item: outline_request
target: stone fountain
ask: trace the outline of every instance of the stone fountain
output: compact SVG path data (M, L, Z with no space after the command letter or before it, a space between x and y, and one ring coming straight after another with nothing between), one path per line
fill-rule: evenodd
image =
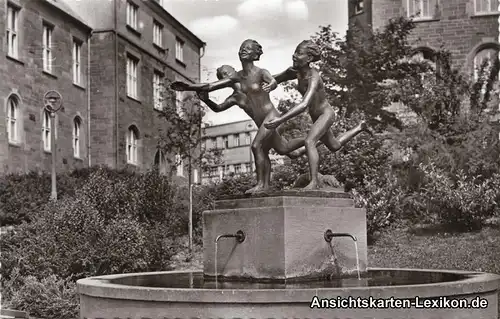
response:
M176 318L419 318L459 318L498 319L498 295L500 276L478 272L367 268L366 223L365 210L353 207L353 200L343 191L281 192L217 200L215 210L203 212L204 237L204 272L179 271L111 275L78 280L78 289L80 296L81 318L149 318L153 319ZM359 260L357 264L353 238L358 242ZM362 278L357 277L358 263ZM335 237L336 233L345 236Z
M79 280L77 284L80 297L81 318L148 318L152 319L175 318L361 318L385 319L389 318L498 319L498 293L500 285L500 276L486 273L457 271L406 269L386 269L368 268L367 261L366 213L364 209L354 207L353 199L340 189L324 187L273 192L268 189L266 174L271 173L260 157L266 154L257 152L256 163L264 163L257 167L258 185L245 195L222 198L216 201L214 210L203 212L204 271L176 271L110 275ZM265 119L275 116L273 120L263 123L258 112L264 109L254 105L242 104L241 94L265 95L264 90L244 92L242 88L260 87L260 83L246 83L253 78L227 74L221 70L221 78L226 74L227 78L213 84L174 83L173 88L179 90L207 91L232 85L241 107L254 116L260 127L267 124L271 129L283 119L270 108L266 108ZM263 52L255 40L247 40L241 45L240 56L244 70ZM307 68L315 50L305 40L297 49L297 58L294 54L294 68ZM339 138L340 144L366 129L364 123ZM276 138L264 139L264 149L281 148ZM204 93L199 97L216 111L220 110ZM303 152L303 140L291 143L299 153ZM316 172L311 170L309 186L320 186L313 183ZM284 77L291 77L294 69L288 69ZM318 162L310 161L310 167L317 167ZM251 100L265 101L264 96ZM238 89L237 82L244 84Z

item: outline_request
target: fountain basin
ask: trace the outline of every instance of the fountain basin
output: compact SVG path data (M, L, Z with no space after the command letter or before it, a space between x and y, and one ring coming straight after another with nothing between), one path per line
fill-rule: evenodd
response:
M286 283L236 282L230 281L217 283L204 280L203 272L167 272L124 274L112 275L82 279L78 281L78 291L80 296L81 318L224 318L378 318L444 318L498 319L498 292L500 285L500 276L494 274L453 271L406 269L391 269L369 268L364 279L351 278L328 281L315 281ZM469 306L473 299L476 307L463 308L465 301ZM335 303L344 303L342 308L335 308Z

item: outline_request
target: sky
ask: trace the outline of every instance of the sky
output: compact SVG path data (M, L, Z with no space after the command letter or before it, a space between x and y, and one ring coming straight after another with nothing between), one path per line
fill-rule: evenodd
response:
M291 66L291 57L297 45L303 40L308 39L318 31L320 26L331 25L334 31L344 36L347 26L347 0L164 0L164 8L207 44L205 54L201 60L201 82L212 82L217 80L215 73L216 68L224 64L232 65L237 71L242 68L237 54L240 44L246 39L255 39L263 46L263 54L256 65L269 71L273 74L280 72ZM234 107L218 114L211 111L207 113L206 121L214 125L248 119L250 118L238 107ZM222 101L233 92L230 88L210 93L211 98L217 101ZM278 88L270 94L276 105L279 98L285 96L284 92Z

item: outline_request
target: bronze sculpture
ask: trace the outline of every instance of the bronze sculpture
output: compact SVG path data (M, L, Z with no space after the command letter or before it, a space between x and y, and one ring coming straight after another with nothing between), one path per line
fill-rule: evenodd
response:
M174 82L170 88L179 91L196 91L201 99L213 110L217 112L225 110L234 105L239 105L254 121L259 128L258 132L253 141L251 147L255 160L257 180L257 185L246 192L253 193L267 190L270 184L271 164L268 151L273 148L280 154L286 154L290 157L296 157L305 154L304 139L296 138L287 142L276 130L266 128L262 123L274 119L280 115L270 99L269 92L277 88L277 82L267 70L255 66L254 62L259 60L263 52L260 44L256 40L246 39L241 45L239 51L239 57L242 64L242 70L238 72L228 66L223 66L217 70L219 81L212 83L191 84L180 82ZM235 92L219 106L208 98L208 92L231 86Z
M315 189L319 188L318 176L319 158L317 147L317 142L321 141L333 152L337 151L355 136L364 131L373 136L373 133L364 120L352 129L346 132L340 137L336 139L330 129L335 120L335 114L334 110L327 100L323 82L318 71L309 65L321 59L321 50L312 40L305 40L298 45L293 56L293 66L281 73L274 76L278 83L296 79L298 80L297 90L302 94L303 100L292 108L287 112L279 117L267 120L264 124L265 128L275 129L281 124L307 110L313 122L313 124L305 140L305 145L310 167L310 183L303 189Z

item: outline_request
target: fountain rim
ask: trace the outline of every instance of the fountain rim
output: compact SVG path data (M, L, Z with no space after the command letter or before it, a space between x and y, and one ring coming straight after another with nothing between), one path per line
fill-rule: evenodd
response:
M117 299L172 302L227 303L252 303L261 302L270 303L293 302L305 302L310 303L313 296L324 298L347 297L366 297L373 296L377 298L413 298L417 297L424 298L478 294L485 294L500 290L500 275L489 273L454 270L417 269L403 268L368 268L369 271L399 271L455 274L471 276L470 277L454 281L425 284L390 286L353 287L325 288L270 289L215 289L193 288L173 288L134 286L110 283L105 280L141 275L182 274L195 273L202 273L202 271L191 270L179 271L170 271L118 274L85 278L77 281L78 294L91 297Z

